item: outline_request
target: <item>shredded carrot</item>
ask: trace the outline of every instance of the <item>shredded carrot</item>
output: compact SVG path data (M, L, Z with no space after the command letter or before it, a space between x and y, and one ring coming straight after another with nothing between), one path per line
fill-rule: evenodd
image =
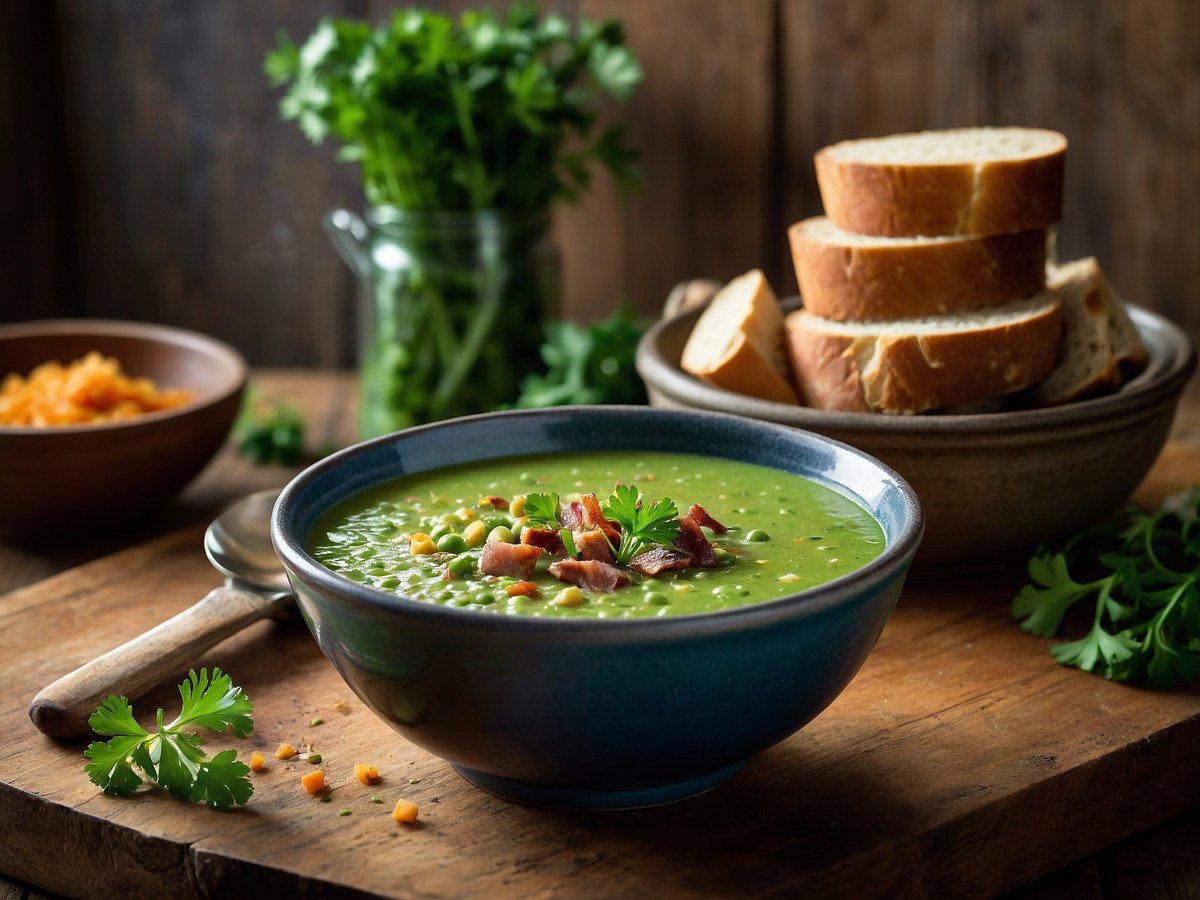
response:
M0 383L0 425L37 426L75 425L120 420L181 405L191 399L191 392L181 389L159 390L149 378L131 378L124 373L118 360L93 351L65 366L56 360L37 366L27 377L11 372Z
M381 780L377 769L374 765L362 764L354 764L354 772L355 776L362 784L367 785L376 783Z
M419 807L411 802L402 799L397 801L392 814L393 819L398 822L409 823L415 822L418 816Z
M535 596L538 592L537 586L534 582L526 581L520 581L506 587L506 591L509 596Z
M322 790L325 786L324 774L322 770L317 769L303 775L300 780L303 787L310 794L314 794Z
M250 756L249 767L253 772L262 772L265 768L265 763L263 753L256 751Z
M288 743L281 743L275 753L275 757L282 760L292 758L298 754L298 750Z

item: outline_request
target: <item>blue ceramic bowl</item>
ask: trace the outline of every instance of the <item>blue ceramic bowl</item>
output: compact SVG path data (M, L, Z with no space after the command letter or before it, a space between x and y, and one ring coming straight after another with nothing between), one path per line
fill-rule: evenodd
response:
M860 669L890 616L922 535L923 517L915 493L895 472L855 449L812 433L732 416L634 407L566 407L476 416L415 428L360 444L326 458L299 475L284 489L272 516L272 537L312 634L353 691L376 713L414 743L447 760L468 780L498 796L542 806L597 809L638 807L674 801L712 788L732 776L752 756L791 735L827 707ZM855 573L789 597L713 613L635 620L571 620L495 615L419 602L358 584L321 565L305 549L305 539L317 518L339 501L389 479L460 463L531 453L567 454L584 449L688 452L742 460L808 476L860 502L882 525L888 546L879 557Z

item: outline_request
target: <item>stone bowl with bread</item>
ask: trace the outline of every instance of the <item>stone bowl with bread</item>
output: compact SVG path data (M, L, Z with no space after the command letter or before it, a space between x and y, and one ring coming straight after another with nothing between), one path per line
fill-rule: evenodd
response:
M759 269L735 278L706 300L695 288L646 334L639 347L637 364L653 405L728 412L793 425L849 443L892 466L914 486L927 513L927 531L918 562L968 564L1021 553L1095 523L1121 505L1149 470L1166 441L1181 393L1197 364L1193 343L1179 327L1153 312L1122 302L1093 257L1062 263L1053 258L1053 228L1060 216L1066 139L1054 131L1021 128L972 128L841 142L816 153L816 169L826 216L805 220L788 229L801 296L779 301Z

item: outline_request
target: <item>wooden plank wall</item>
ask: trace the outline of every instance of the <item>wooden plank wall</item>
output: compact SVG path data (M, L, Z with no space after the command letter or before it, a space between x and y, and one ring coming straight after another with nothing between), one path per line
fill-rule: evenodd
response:
M569 16L620 16L646 69L646 80L627 112L647 172L643 188L622 203L602 178L587 201L558 215L557 232L566 264L566 314L593 320L624 298L645 314L656 311L676 280L703 275L722 279L761 265L783 295L796 290L784 236L788 223L820 211L811 165L812 151L836 139L905 130L972 124L1026 124L1058 128L1071 139L1061 249L1065 256L1095 253L1126 298L1163 311L1200 336L1200 109L1200 4L1193 0L571 0L551 4ZM258 365L349 365L352 361L354 283L321 232L319 216L331 207L361 204L355 173L276 118L277 97L261 74L261 56L281 27L300 39L325 12L380 18L397 4L371 0L237 2L232 0L18 0L0 5L0 321L64 315L113 316L175 323L217 334L238 346ZM474 4L455 0L426 4L454 11Z

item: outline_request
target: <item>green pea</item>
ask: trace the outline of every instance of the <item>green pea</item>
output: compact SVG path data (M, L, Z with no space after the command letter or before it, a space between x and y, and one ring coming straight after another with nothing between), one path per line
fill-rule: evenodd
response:
M449 571L456 576L463 577L474 573L476 565L476 560L473 555L464 553L451 560L448 565Z
M501 515L484 515L481 520L489 532L498 527L511 527L511 519Z
M714 547L714 555L718 566L726 567L734 565L737 559L736 555L728 550L718 547Z
M487 538L487 542L493 542L498 541L511 544L516 543L517 539L516 535L512 529L506 526L501 525L494 528L490 531Z
M449 525L443 523L436 526L429 532L430 536L435 542L440 540L444 536L454 533L454 529Z
M465 539L461 534L453 533L447 533L437 540L437 547L439 551L459 554L464 552L467 548L467 544Z
M770 540L770 538L766 531L759 529L751 529L745 536L745 540L752 542L765 542Z
M663 606L669 604L669 599L666 594L656 591L652 591L645 594L643 600L646 604Z

